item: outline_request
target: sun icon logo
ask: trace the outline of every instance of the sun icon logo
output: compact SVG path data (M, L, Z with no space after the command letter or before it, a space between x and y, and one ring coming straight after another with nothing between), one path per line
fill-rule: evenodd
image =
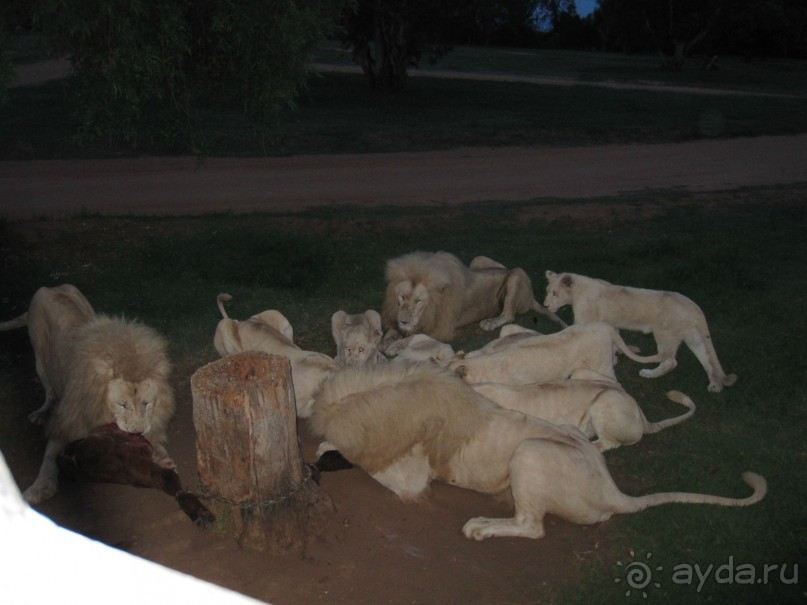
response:
M615 578L614 583L620 583L624 581L628 589L624 595L629 597L633 594L641 595L643 598L647 598L648 594L645 589L651 586L656 588L660 588L662 584L653 581L653 571L663 571L663 566L651 567L652 553L647 553L644 560L636 560L634 549L628 550L631 560L625 563L618 561L616 565L624 569L622 576Z

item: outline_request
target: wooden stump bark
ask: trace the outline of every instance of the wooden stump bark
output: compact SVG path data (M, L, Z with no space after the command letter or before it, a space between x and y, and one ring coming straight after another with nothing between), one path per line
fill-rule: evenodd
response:
M312 479L310 468L304 465L297 436L295 403L290 363L287 358L258 352L246 352L222 358L197 370L191 378L194 423L196 432L197 463L202 497L217 516L217 527L220 532L234 536L240 545L251 549L276 553L303 551L310 540L319 536L334 509L333 502Z

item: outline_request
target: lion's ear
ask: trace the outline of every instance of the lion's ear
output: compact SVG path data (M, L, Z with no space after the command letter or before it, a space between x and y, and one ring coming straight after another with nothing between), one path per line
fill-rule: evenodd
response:
M546 271L545 272L545 276L548 281L552 281L557 275L555 272L548 270Z
M333 338L337 345L339 345L341 338L340 338L346 322L347 317L347 313L341 310L339 310L332 315L331 321Z
M376 332L381 333L382 331L380 314L374 310L366 310L365 313L371 328Z
M570 288L573 284L573 280L572 276L568 274L564 274L562 278L561 279L561 284L565 287Z

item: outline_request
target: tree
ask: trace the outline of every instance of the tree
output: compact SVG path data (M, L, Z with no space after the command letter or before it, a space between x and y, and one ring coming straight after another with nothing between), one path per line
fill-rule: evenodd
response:
M460 42L508 44L506 35L526 40L534 31L533 22L536 0L433 0L426 2L419 0L351 0L347 5L340 20L339 37L344 46L349 49L367 77L372 89L394 92L399 91L405 86L409 67L418 66L423 59L433 62L449 51L454 43Z
M541 29L548 31L556 31L558 28L564 15L577 15L575 0L536 0L535 5L535 21Z
M40 0L35 16L54 53L69 55L73 64L72 95L81 125L79 139L89 143L102 140L138 143L145 127L150 127L150 135L172 143L181 137L198 150L200 121L196 108L211 98L239 103L262 137L268 134L282 108L292 105L305 81L305 57L326 31L328 12L342 0L309 1L301 0L68 0Z
M640 24L652 40L664 66L674 70L680 70L687 58L715 32L732 0L598 0L598 9L600 22L612 25L619 24L615 29L627 38L631 38L631 28L636 27Z
M432 62L450 50L445 26L457 17L468 3L457 0L434 0L426 3L416 0L357 0L348 4L342 14L340 36L342 43L350 49L355 59L368 79L372 89L393 92L399 91L406 85L408 67L417 65L425 54Z

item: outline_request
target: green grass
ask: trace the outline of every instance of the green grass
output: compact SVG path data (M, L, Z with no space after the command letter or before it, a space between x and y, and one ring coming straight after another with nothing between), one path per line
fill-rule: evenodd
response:
M658 55L610 53L583 51L458 46L434 64L423 63L419 69L425 72L433 70L454 70L463 72L486 73L577 79L588 82L651 83L670 86L694 86L718 89L752 90L759 92L807 95L807 72L804 62L783 60L750 60L734 57L719 57L716 69L703 69L701 57L690 58L681 71L662 69ZM315 60L325 63L351 64L352 60L347 52L335 45L323 45L316 53Z
M668 91L617 90L592 86L563 86L411 77L406 91L396 96L371 93L362 75L328 73L313 74L297 108L286 113L273 141L265 146L256 140L238 108L213 108L197 105L206 135L205 153L216 156L249 156L293 154L416 151L473 146L531 145L586 145L610 143L653 143L708 138L807 133L807 71L803 62L747 63L726 59L726 68L716 72L688 69L678 75L658 69L648 57L550 51L514 51L459 47L435 67L516 74L573 77L589 82L605 80L649 80L666 84L801 94L792 98L733 95L699 95ZM78 147L74 141L77 126L67 102L64 83L56 82L40 86L12 89L0 120L0 160L98 157L189 153L180 143L168 147L145 136L136 149L123 146ZM329 50L321 59L339 62L339 51Z
M193 371L215 357L211 340L218 317L215 294L226 290L236 297L227 307L234 318L277 307L290 319L301 346L333 354L329 318L337 308L356 312L381 306L384 260L415 249L450 250L466 260L480 253L526 269L540 298L545 269L579 272L624 284L682 291L703 306L724 368L739 375L739 383L719 394L707 394L705 374L688 350L679 351L679 368L654 382L637 377L638 365L621 361L617 375L652 421L681 412L662 395L672 387L688 393L699 406L694 417L684 425L647 437L638 444L606 453L607 462L618 484L631 495L679 489L742 497L748 492L739 475L750 469L767 476L770 492L762 504L740 509L699 506L665 506L609 521L608 542L589 560L583 585L552 587L551 595L542 592L542 602L567 603L625 603L624 564L651 556L661 588L647 587L648 603L679 603L699 597L717 602L802 602L805 588L775 581L753 586L707 581L702 588L672 582L673 569L682 565L741 565L788 564L788 578L795 564L807 562L804 505L807 494L803 432L807 418L807 388L804 381L807 241L807 185L704 194L659 192L597 200L618 210L610 217L582 222L532 219L550 199L517 204L494 203L442 209L344 209L296 215L220 215L192 218L106 218L87 216L70 220L0 224L0 278L3 284L0 319L22 313L36 287L70 281L84 291L99 311L138 317L165 333L171 341L180 405L188 405L188 378ZM33 407L40 398L29 346L22 331L3 334L0 349L0 418L12 417L21 404ZM19 441L14 423L0 422L0 447L8 458L36 445ZM492 337L473 326L464 330L454 346L471 350ZM663 203L663 211L648 221L631 217L631 209L641 202ZM646 335L626 334L626 339L649 352L654 347ZM522 325L535 326L530 315L519 318ZM554 326L539 320L538 328L550 332ZM586 202L571 200L569 209Z

